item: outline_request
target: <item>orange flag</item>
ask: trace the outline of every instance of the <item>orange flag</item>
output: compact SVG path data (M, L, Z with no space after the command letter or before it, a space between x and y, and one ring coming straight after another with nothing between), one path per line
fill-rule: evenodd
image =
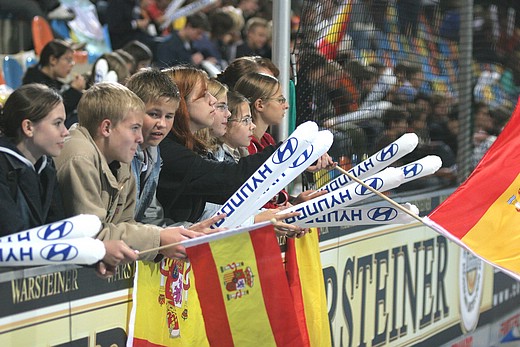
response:
M520 280L520 233L518 229L520 222L520 149L516 147L520 142L520 107L518 104L512 117L507 125L470 176L454 193L423 220L434 229L471 251L489 263L500 268L514 277Z
M302 337L307 332L301 332L299 325L295 324L297 317L283 265L278 243L272 225L216 241L186 248L191 262L196 283L196 288L204 321L207 338L211 346L308 346Z

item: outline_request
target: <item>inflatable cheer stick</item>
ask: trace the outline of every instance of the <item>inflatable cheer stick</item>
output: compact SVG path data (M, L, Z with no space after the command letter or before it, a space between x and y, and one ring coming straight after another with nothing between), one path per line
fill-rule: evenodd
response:
M281 145L260 167L223 205L216 214L226 213L227 217L214 224L215 227L235 227L249 217L254 210L251 208L251 204L262 197L263 193L287 170L312 143L318 133L318 127L316 123L312 122L306 122L297 127L295 130Z
M403 171L405 178L405 183L424 177L434 174L437 171L442 167L442 161L440 157L433 155L429 155L411 163L398 167Z
M101 223L98 217L94 215L81 214L76 216L20 232L6 236L0 238L0 244L4 243L15 242L51 241L52 242L60 240L84 237L95 237L99 232L101 228Z
M354 167L347 171L352 175L360 179L367 177L374 174L387 167L391 164L414 150L418 143L418 136L414 133L408 133L403 135L398 139ZM353 181L347 175L340 175L318 190L326 190L330 192L345 186Z
M333 134L327 130L319 131L319 132L316 138L310 146L288 167L268 190L264 192L262 198L252 203L252 208L259 209L277 193L291 182L307 168L312 165L315 161L329 150L333 142Z
M431 155L432 156L427 156L409 164L400 167L395 169L401 170L404 176L404 181L400 184L404 184L417 179L434 174L442 165L441 159L437 156ZM324 215L338 209L334 209L324 210L320 213L317 213L313 218L314 220L318 219ZM408 214L411 218L412 214L408 211L404 211L403 209L400 209L402 212ZM399 210L400 205L392 201L396 206L395 207ZM389 189L377 189L380 191L384 191ZM397 185L391 189L399 187Z
M306 222L304 227L339 227L365 225L396 224L406 224L416 221L411 216L394 207L386 205L379 205L368 207L358 207L340 208L329 212ZM407 209L416 215L420 214L418 208L412 204L406 203L400 206Z
M105 255L105 247L102 241L88 237L57 240L52 242L48 241L33 241L29 242L25 241L18 242L0 243L0 266L34 266L64 264L75 264L88 265L93 264L101 260Z
M363 185L358 183L346 186L326 194L300 204L290 207L278 213L285 213L299 211L301 215L283 220L287 223L304 227L305 223L331 211L348 206L372 196L374 193L372 192ZM365 179L364 184L380 192L395 188L404 182L404 174L402 170L395 168L388 168Z

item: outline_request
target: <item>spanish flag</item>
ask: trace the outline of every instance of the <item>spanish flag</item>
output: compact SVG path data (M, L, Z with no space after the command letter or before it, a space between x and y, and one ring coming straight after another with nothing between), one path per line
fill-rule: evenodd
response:
M518 104L512 117L506 126L473 172L465 182L436 209L423 219L428 225L491 264L503 270L516 278L520 280L520 191L520 108Z
M346 32L347 26L349 22L351 13L351 0L347 0L339 9L336 14L332 23L327 31L326 35L318 41L317 46L317 50L326 58L330 60L334 60L337 55L339 46Z
M307 346L302 337L307 333L300 331L294 307L277 240L272 226L266 226L249 232L187 248L188 255L193 267L193 273L197 283L196 288L205 326L205 334L211 346Z
M287 249L285 254L287 275L293 298L295 308L297 312L298 322L302 332L307 332L307 335L301 336L313 347L326 347L331 345L330 325L329 321L327 303L319 245L319 229L313 227L310 232L301 238L293 239L287 239Z

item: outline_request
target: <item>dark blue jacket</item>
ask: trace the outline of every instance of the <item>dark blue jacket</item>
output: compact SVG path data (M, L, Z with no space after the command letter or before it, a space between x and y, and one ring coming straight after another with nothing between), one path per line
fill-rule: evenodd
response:
M165 40L157 44L157 54L155 58L156 65L162 68L171 67L175 65L192 64L192 56L196 51L192 47L191 43L182 41L179 36L177 31L173 31Z

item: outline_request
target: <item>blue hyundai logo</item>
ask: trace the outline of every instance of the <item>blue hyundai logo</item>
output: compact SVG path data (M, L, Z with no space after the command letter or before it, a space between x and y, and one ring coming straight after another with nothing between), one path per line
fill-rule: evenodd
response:
M396 209L389 207L378 207L376 208L370 209L367 213L368 218L375 221L380 222L384 222L389 221L395 219L398 215L398 213Z
M290 167L293 168L295 168L307 162L307 161L311 156L314 150L314 148L312 145L304 151L294 162Z
M279 164L291 159L298 147L298 141L297 139L293 137L294 138L290 138L285 142L281 145L275 153L272 160L275 164Z
M424 168L422 164L416 163L408 165L407 165L402 168L403 174L404 172L405 179L417 176L418 175L422 172Z
M393 143L388 146L384 148L377 154L376 159L381 162L383 162L391 159L397 154L399 147L397 144Z
M56 240L64 238L72 232L73 228L73 223L69 221L64 221L62 222L54 223L43 227L38 230L37 235L40 239L48 241Z
M69 244L63 243L58 243L56 244L52 244L45 247L41 250L40 254L42 258L48 260L48 261L59 262L71 260L78 256L78 252L77 248Z
M373 178L370 178L364 181L365 184L371 187L376 190L378 190L382 187L384 183L382 179L377 177ZM359 184L355 189L356 194L359 195L367 195L371 193L371 191L363 185Z

